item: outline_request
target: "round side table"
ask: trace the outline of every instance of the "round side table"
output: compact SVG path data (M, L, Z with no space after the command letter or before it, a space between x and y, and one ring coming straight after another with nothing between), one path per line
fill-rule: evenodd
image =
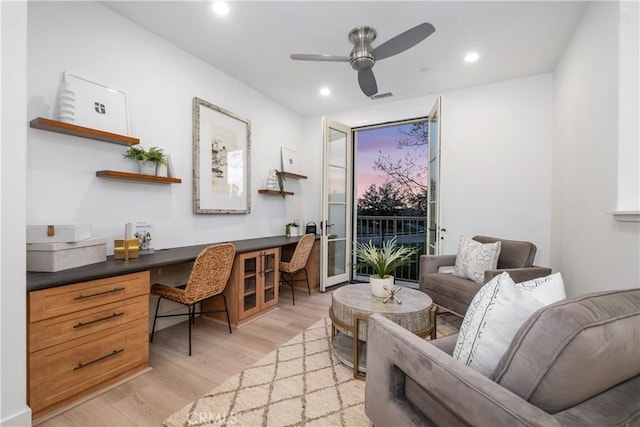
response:
M366 355L367 321L370 314L379 313L410 331L422 337L430 335L431 339L435 339L435 307L430 297L421 291L403 287L398 296L402 304L391 300L384 304L382 298L373 297L368 283L343 286L332 293L332 302L329 314L332 321L332 341L334 352L341 362L353 367L354 377L362 380L366 371Z

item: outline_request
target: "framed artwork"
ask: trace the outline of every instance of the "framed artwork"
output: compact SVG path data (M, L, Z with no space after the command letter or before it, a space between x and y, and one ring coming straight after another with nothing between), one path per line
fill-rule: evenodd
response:
M65 72L64 77L66 88L72 92L72 103L74 122L77 125L123 135L129 135L126 93L121 91Z
M301 174L301 171L296 151L292 149L285 147L281 147L282 169L283 172L288 172L297 174Z
M250 142L251 136L250 121L196 97L193 101L193 176L194 180L193 197L194 214L250 214Z

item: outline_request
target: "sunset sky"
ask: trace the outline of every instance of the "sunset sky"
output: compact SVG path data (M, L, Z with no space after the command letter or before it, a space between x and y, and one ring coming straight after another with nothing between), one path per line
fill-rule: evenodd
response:
M367 130L357 131L358 138L356 179L357 181L357 198L359 199L367 188L372 184L380 185L385 182L385 176L380 172L373 169L374 161L378 159L379 155L379 151L391 155L393 160L400 159L404 157L406 149L396 149L397 141L408 137L401 130L408 132L412 125L404 125Z

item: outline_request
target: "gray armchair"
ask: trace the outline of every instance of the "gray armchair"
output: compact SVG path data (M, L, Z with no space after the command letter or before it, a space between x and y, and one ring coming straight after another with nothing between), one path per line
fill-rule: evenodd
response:
M378 314L371 315L368 324L365 412L375 426L575 426L640 426L640 288L591 294L578 298L564 300L542 308L532 315L519 330L489 379L451 357L457 334L428 342Z
M439 272L440 267L455 266L456 254L452 255L424 255L420 256L419 279L419 288L431 297L435 304L463 317L474 296L482 286L472 280L459 277L452 274ZM508 272L516 283L546 276L552 273L551 268L535 266L533 264L537 248L532 242L510 240L484 236L474 236L473 240L483 243L492 243L501 240L501 249L496 270L485 271L483 284L504 272Z

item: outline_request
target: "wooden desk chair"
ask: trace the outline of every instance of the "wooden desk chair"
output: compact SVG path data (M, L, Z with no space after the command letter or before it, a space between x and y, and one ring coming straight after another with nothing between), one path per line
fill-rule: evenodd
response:
M195 315L219 312L225 311L230 334L232 333L226 301L223 291L227 284L233 265L235 254L235 246L230 243L223 243L207 247L199 254L194 262L188 281L185 286L173 287L161 284L152 284L151 293L159 296L155 312L153 325L150 339L152 343L157 318L164 317L189 316L188 326L189 334L189 356L191 356L191 325L195 323ZM188 313L162 315L158 315L159 304L163 298L188 306ZM224 304L224 310L195 312L195 305L206 299L221 294Z
M286 284L292 287L292 293L293 305L295 305L295 283L294 274L301 270L304 271L305 279L308 289L309 295L311 295L309 279L306 269L306 265L314 243L315 241L315 234L305 234L298 242L291 258L288 262L281 261L279 264L280 278L280 285Z

